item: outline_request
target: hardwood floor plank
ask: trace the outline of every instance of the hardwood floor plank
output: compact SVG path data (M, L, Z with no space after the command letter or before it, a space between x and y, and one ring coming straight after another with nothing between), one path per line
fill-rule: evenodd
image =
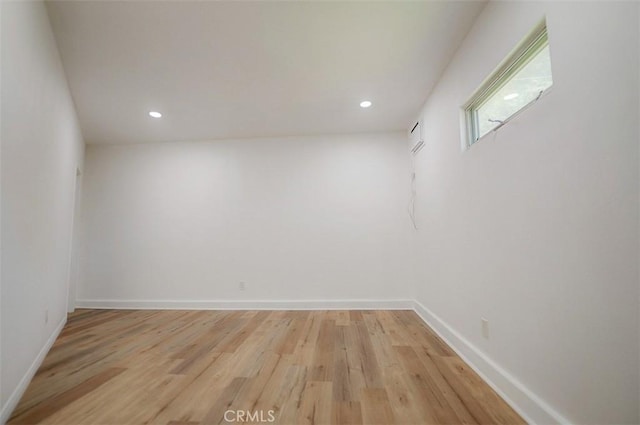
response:
M417 348L413 348L416 356L421 362L427 374L435 385L439 394L441 394L448 404L453 410L458 418L458 423L468 424L483 423L488 423L486 414L481 410L474 412L469 411L468 407L444 377L434 362L428 349L422 348L423 355L419 355L421 350Z
M355 310L350 310L349 313L350 321L353 322L362 321L363 319L363 315L361 311Z
M294 355L294 363L298 365L311 365L320 331L320 326L322 323L322 311L312 311L310 314L302 332L301 339L298 343Z
M258 402L266 391L267 384L272 380L282 379L289 364L288 359L275 353L267 353L257 375L252 378L248 378L246 384L243 389L233 407L238 410L253 410Z
M362 390L361 401L363 421L363 424L369 424L392 425L396 423L390 403L385 389L371 388L366 388Z
M436 335L434 331L424 324L417 314L413 311L394 311L394 315L400 319L406 328L409 335L417 344L415 345L421 345L429 349L429 352L439 356L455 356L454 352L440 337Z
M405 328L395 318L392 311L382 311L375 316L384 332L386 338L390 341L391 345L398 346L410 345L414 342Z
M420 399L430 410L438 423L470 423L466 421L468 414L466 411L461 412L461 419L448 403L445 396L438 387L434 379L428 372L411 346L400 346L395 348L402 360L402 364L418 392Z
M291 365L287 367L286 372L283 378L276 374L269 382L263 394L254 406L254 411L266 411L273 410L277 419L275 423L282 424L295 424L298 411L301 404L302 395L307 381L307 367L295 365Z
M216 349L216 351L234 353L242 343L252 336L255 330L270 317L271 312L267 311L260 311L247 321L247 322L239 331L234 333L231 338L221 343Z
M304 325L306 321L306 315L298 317L291 318L289 322L286 335L276 349L276 352L280 354L293 354L301 335L305 328Z
M360 389L364 386L364 378L360 369L351 368L349 364L349 348L347 342L347 335L348 329L343 326L335 326L336 337L334 351L334 374L332 391L334 400L338 402L346 402L359 400Z
M313 425L330 423L331 419L332 393L332 386L331 382L321 381L308 381L303 392L296 423Z
M400 424L437 424L438 421L430 408L424 404L424 402L420 397L419 392L402 366L397 363L383 370L385 378L385 387L387 394L396 422Z
M334 365L333 361L335 336L335 320L323 320L321 324L318 338L315 349L310 379L313 381L325 381L330 382L333 377L333 373Z
M386 337L386 333L374 314L365 315L363 321L369 332L376 357L382 371L398 364L398 360L395 351L394 351L390 340Z
M126 370L122 368L109 368L98 374L93 376L82 383L68 390L41 402L21 416L14 417L9 423L14 424L31 424L40 422L55 413L61 409L77 400Z
M350 311L344 310L342 311L336 311L336 326L350 326L351 324Z
M332 423L347 425L363 425L361 405L359 401L339 401L333 403L332 418Z
M481 378L460 359L456 357L435 358L436 365L443 376L455 391L460 398L465 407L478 422L482 424L507 423L524 423L518 414L509 406L490 388L483 382Z
M234 355L227 353L212 353L209 358L204 358L200 360L202 366L199 372L195 374L195 365L191 370L182 386L174 393L173 397L165 401L164 405L153 415L149 422L153 424L160 423L165 423L171 420L192 421L199 422L210 412L212 403L221 397L225 388L234 378L233 373Z
M380 369L367 327L363 321L358 321L355 325L356 329L357 329L358 341L357 349L360 359L361 368L365 379L365 383L368 388L383 388L384 384L381 375ZM348 348L353 351L353 346Z
M411 311L136 311L80 310L72 315L10 418L9 424L41 423L66 425L111 424L125 425L152 424L188 425L226 423L224 412L231 409L239 415L226 418L251 422L258 418L275 418L275 425L320 424L522 424L523 420Z
M183 374L200 358L215 350L216 352L219 345L223 345L224 340L228 338L234 339L235 331L242 326L243 322L239 319L228 315L228 321L226 317L220 325L212 328L201 338L196 343L191 345L192 350L185 354L184 360L173 369L170 373L175 374Z
M247 382L247 378L238 377L233 379L229 385L224 390L221 396L214 404L207 414L200 423L203 425L211 425L223 423L227 423L224 416L225 412L230 409L241 390Z

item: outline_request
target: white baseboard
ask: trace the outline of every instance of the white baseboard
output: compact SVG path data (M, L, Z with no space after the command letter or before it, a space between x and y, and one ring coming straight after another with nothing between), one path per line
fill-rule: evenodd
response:
M414 310L428 326L432 329L495 391L530 424L571 424L569 420L556 411L543 400L532 392L513 376L492 360L435 314L418 302L414 300Z
M64 317L52 333L34 360L5 404L0 411L0 424L5 424L8 420L13 411L18 404L21 398L46 356L48 352L58 337L67 321L67 317L65 313Z
M414 305L413 300L369 300L354 299L350 300L209 300L205 301L187 300L76 300L76 308L109 309L147 309L202 310L348 310L370 310L377 309L396 310L403 309L412 310Z

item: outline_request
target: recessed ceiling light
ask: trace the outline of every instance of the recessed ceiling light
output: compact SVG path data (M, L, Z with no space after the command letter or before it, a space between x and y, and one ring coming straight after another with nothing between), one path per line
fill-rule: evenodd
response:
M372 104L372 102L367 100L360 102L360 107L365 108L367 108L371 106Z
M149 115L154 118L158 118L162 117L162 114L158 112L154 111L150 111L152 112L149 112Z
M504 100L510 100L515 98L519 96L519 94L517 93L512 93L505 96L504 95Z

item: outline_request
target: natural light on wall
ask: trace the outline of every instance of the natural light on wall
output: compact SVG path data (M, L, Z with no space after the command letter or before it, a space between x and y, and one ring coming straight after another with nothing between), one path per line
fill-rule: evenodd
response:
M496 129L504 124L519 111L539 99L542 94L551 87L553 82L552 78L550 52L545 22L543 21L532 32L476 92L464 107L467 132L467 147L491 131Z

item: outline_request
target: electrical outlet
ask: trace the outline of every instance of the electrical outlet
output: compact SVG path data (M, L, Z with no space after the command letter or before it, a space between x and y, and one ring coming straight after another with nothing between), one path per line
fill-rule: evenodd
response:
M244 281L240 281L239 284L239 289L240 291L244 291L246 289L246 285Z
M45 311L45 324L48 324L49 320L49 311L47 308Z
M487 319L483 318L481 318L481 323L482 335L485 339L489 339L489 322Z

